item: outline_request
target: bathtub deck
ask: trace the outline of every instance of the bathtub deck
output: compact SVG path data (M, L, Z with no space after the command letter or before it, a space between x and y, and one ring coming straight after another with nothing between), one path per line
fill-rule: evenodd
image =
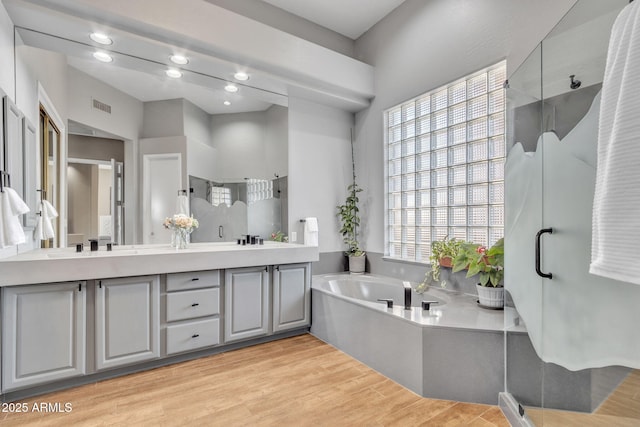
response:
M386 308L384 304L340 296L330 292L321 285L322 276L315 276L312 288L312 319L311 334L354 357L365 364L423 397L496 405L499 393L504 389L504 333L505 315L510 316L510 311L499 311L480 308L472 296L462 295L443 296L447 303L425 312L419 306L405 311L403 307Z

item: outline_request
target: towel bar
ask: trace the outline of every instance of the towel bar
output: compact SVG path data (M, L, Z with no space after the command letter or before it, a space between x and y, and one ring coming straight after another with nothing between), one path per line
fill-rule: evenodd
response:
M5 186L10 187L10 174L7 172L0 170L0 192L4 192L4 188Z

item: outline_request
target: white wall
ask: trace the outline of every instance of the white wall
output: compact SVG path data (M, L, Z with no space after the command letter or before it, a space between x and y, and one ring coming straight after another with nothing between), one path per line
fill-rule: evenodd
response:
M143 103L135 98L112 87L98 80L87 74L69 66L67 74L68 88L67 94L68 100L68 117L75 121L112 134L127 140L137 141L142 129L143 115ZM110 115L92 107L92 98L112 106Z
M383 111L406 100L506 58L509 75L514 71L573 4L576 0L408 0L356 41L355 53L358 59L375 66L375 96L370 107L356 114L356 155L358 182L365 190L361 198L366 209L362 216L364 233L363 244L367 251L384 253Z
M14 96L15 89L14 74L14 58L13 54L14 50L14 37L13 24L4 7L1 3L0 5L0 52L3 52L2 59L0 63L0 88L5 94L9 95L11 99L15 101Z
M144 102L143 125L141 137L148 138L157 138L162 137L184 135L184 104L183 99Z
M274 178L274 173L281 177L288 175L288 113L287 108L280 106L274 105L265 111L266 117L265 152L265 162L271 167L266 172L270 174L270 178Z
M353 114L297 98L289 98L289 135L288 139L289 165L289 231L302 231L299 220L309 216L318 218L319 226L319 252L330 252L341 251L345 249L338 231L337 205L343 203L347 194L347 185L351 182L350 132L354 122ZM298 241L302 241L302 234L298 235Z
M216 166L216 174L218 179L224 179L234 182L241 181L244 177L257 178L266 178L270 177L265 159L265 150L264 143L266 132L266 117L263 111L246 113L213 115L211 119L213 146L217 149L218 159Z
M183 100L183 119L184 135L187 136L189 141L195 141L201 144L212 145L211 136L210 115L198 107L187 100Z

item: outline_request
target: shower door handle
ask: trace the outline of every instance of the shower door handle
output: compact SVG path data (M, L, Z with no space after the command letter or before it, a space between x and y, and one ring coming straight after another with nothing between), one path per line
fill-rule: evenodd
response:
M542 272L541 267L541 238L543 234L547 233L552 234L553 232L553 228L546 228L538 231L536 235L535 254L535 266L536 272L540 277L545 278L552 279L552 273L546 273Z
M223 227L221 224L218 229L219 238L223 238Z

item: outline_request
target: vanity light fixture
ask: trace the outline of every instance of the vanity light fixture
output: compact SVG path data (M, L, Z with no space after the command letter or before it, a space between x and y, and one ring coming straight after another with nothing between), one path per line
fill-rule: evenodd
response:
M234 74L234 78L239 81L245 81L249 80L249 76L247 73L243 72L238 72Z
M182 72L176 69L167 69L165 72L168 77L176 79L182 77Z
M230 106L231 104L231 102L229 101L225 101L222 103L226 106Z
M95 42L104 45L110 45L114 42L113 41L110 37L103 33L95 32L90 34L90 38Z
M185 65L189 63L189 59L182 55L175 54L175 55L170 56L170 60L174 63L180 65Z
M113 60L112 56L105 52L99 51L97 51L93 53L93 57L98 60L105 63L109 63L113 61Z
M234 93L238 91L238 87L232 84L227 84L224 88L227 92Z

